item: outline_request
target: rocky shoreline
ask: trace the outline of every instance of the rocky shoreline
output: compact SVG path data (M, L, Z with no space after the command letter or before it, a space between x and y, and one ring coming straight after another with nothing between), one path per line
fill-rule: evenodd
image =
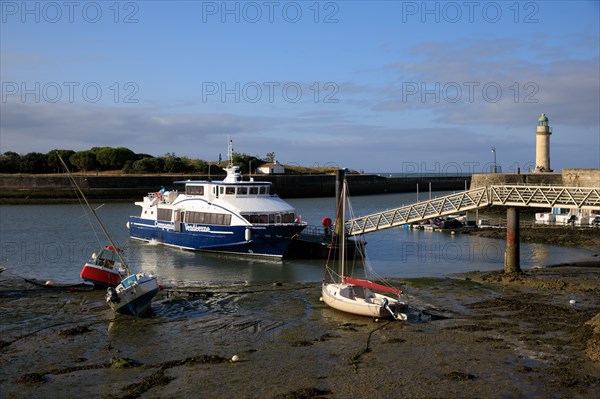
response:
M466 273L454 278L398 280L410 299L409 322L388 322L342 314L319 302L320 284L281 284L163 291L153 305L153 314L141 319L113 315L104 302L102 293L43 289L3 275L0 284L3 326L0 356L3 377L0 386L3 398L99 396L105 398L174 398L179 397L238 398L333 398L552 397L595 398L600 386L600 268L562 267L533 270L512 276L500 272Z
M600 228L567 226L549 226L545 225L525 226L522 225L520 229L520 238L522 242L538 243L556 245L573 247L588 248L600 252ZM459 230L460 234L466 234L475 235L488 238L506 239L506 228L466 228Z

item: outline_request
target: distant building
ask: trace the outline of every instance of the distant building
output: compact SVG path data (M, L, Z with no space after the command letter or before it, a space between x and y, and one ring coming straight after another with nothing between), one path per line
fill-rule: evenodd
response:
M285 172L285 168L277 161L273 162L265 163L256 168L256 173L259 174L284 174Z

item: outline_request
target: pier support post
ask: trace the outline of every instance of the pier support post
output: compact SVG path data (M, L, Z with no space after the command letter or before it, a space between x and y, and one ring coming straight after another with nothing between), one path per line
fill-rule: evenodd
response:
M507 207L507 229L506 244L504 268L504 273L521 273L520 262L520 230L519 226L520 222L519 207Z

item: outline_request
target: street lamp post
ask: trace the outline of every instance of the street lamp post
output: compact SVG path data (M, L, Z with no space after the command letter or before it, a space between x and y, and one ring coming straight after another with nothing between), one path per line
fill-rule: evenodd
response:
M493 153L494 159L492 171L492 173L497 173L496 153L496 151L495 147L492 147L491 152Z

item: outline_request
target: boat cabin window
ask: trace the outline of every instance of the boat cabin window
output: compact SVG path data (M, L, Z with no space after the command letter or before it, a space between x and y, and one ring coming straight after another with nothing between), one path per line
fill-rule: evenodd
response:
M255 186L253 186L249 188L249 194L252 195L258 195L259 193L259 188Z
M225 187L225 194L231 195L235 195L235 187L233 187L227 186L229 187Z
M294 220L294 213L287 213L285 214L241 214L245 219L251 223L256 224L265 224L292 223Z
M261 195L266 194L268 194L269 190L268 192L268 186L261 186L260 189L260 193Z
M188 211L185 215L185 223L201 224L224 225L231 225L231 215L229 214L212 213Z
M157 220L170 221L172 220L172 209L162 208L158 208L157 211Z
M240 187L238 187L237 194L240 195L247 195L248 193L248 187L244 186Z
M189 195L198 195L203 196L204 194L204 186L200 186L186 185L186 194Z

